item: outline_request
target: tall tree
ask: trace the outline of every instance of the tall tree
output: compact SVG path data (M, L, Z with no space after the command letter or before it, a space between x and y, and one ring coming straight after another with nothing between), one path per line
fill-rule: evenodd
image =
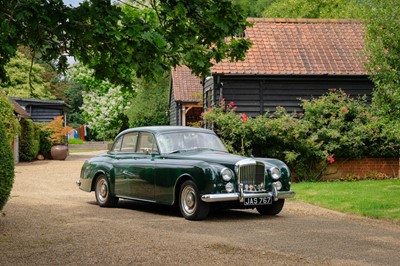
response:
M227 0L117 0L118 4L112 4L110 0L86 0L77 7L66 6L62 0L0 0L0 72L0 79L6 79L5 64L14 56L19 45L25 45L31 48L34 53L39 54L47 61L53 61L61 71L67 67L67 55L73 55L81 62L94 69L97 77L103 78L107 77L112 83L131 84L132 71L139 76L151 77L170 70L171 66L186 64L198 75L206 75L212 63L211 59L217 62L227 57L234 60L243 58L250 45L248 39L234 38L248 26L244 14ZM130 12L122 11L129 8Z
M276 1L277 0L231 0L233 4L239 5L244 11L247 17L263 17L264 10L270 6L270 5Z
M55 99L54 95L51 94L50 89L50 82L46 81L44 76L47 70L42 66L38 64L32 62L32 59L25 57L23 53L17 51L14 57L10 59L9 63L5 67L9 77L8 81L1 84L0 83L0 87L6 95L16 97L34 98L45 99Z
M373 99L376 106L387 127L388 134L397 136L400 143L400 2L397 0L366 0L368 13L367 34L367 50L369 57L368 67L371 73L371 77L376 86Z
M277 0L264 10L264 17L279 18L360 18L363 14L360 9L362 1L354 0Z
M168 91L170 83L170 76L163 76L158 78L155 80L150 81L142 80L138 80L136 97L132 100L129 109L125 112L129 119L129 124L131 127L135 127L155 125L169 125L168 108L169 108L168 99Z

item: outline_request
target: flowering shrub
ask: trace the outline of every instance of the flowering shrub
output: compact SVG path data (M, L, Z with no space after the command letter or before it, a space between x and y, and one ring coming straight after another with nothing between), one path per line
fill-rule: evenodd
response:
M209 109L203 115L205 122L213 124L217 132L230 151L239 154L278 158L286 162L292 170L298 181L305 180L318 180L326 166L335 162L335 158L355 158L375 156L396 156L400 145L392 138L384 134L382 130L383 126L378 117L374 116L372 108L367 104L365 99L353 99L340 90L331 90L328 94L316 99L302 101L304 113L294 114L288 114L284 108L278 108L276 112L270 116L268 114L254 118L235 113L236 108L232 102L226 105L224 99L219 106Z
M122 125L127 123L127 118L125 112L130 103L129 101L132 97L128 90L124 91L121 86L116 86L105 80L101 81L97 80L93 77L93 71L77 63L69 73L69 77L76 82L84 85L88 90L82 92L83 102L81 109L83 112L82 114L88 126L95 135L100 139L113 138L118 133L122 126Z
M113 138L119 131L126 117L123 113L130 104L124 95L120 86L113 87L109 83L109 89L105 92L94 91L94 90L87 92L83 92L83 104L81 108L83 111L83 115L88 126L96 134L99 139Z
M331 90L328 94L318 98L310 100L304 100L302 106L305 111L304 116L300 119L305 122L309 122L310 127L309 129L322 144L321 149L334 154L340 158L382 157L390 157L398 155L399 144L394 137L384 133L384 122L376 115L373 107L367 104L366 98L354 99L340 90Z

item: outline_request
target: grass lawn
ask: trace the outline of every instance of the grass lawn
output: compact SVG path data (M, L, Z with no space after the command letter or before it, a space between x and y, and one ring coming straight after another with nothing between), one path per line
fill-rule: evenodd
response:
M391 220L396 223L400 223L400 179L388 179L386 180L373 180L346 182L305 182L292 184L292 188L296 193L296 197L292 200L299 200L323 207L339 211L375 218Z

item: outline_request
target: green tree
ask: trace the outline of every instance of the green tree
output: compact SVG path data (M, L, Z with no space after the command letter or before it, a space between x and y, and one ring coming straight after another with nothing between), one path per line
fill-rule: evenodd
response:
M270 6L270 5L276 1L277 0L231 0L232 2L233 3L241 7L244 11L247 17L263 17L264 10Z
M77 82L69 82L69 83L68 87L64 90L65 99L64 99L66 102L71 108L68 113L68 124L73 127L77 127L80 125L84 124L84 120L82 114L82 110L79 108L82 106L83 102L82 91L86 90L85 89L85 85L82 84Z
M48 99L52 99L56 98L50 93L50 83L44 81L44 75L46 71L44 67L36 63L32 64L31 60L25 57L23 53L17 51L15 57L11 58L9 63L5 67L9 77L9 81L0 84L0 88L9 96L16 97L31 98Z
M13 185L14 177L14 162L13 158L12 151L6 137L6 131L3 122L3 117L0 117L0 156L1 160L0 161L0 211L2 210L6 203L8 199Z
M213 58L217 62L225 58L233 60L242 59L250 45L248 40L241 38L225 38L237 36L248 25L243 14L227 0L168 0L164 1L120 0L116 5L109 0L96 0L84 1L77 7L66 6L62 0L0 0L0 26L2 34L0 36L0 79L4 80L6 76L5 64L15 55L18 46L23 45L30 47L34 58L38 53L45 62L55 61L59 70L67 69L67 54L75 56L78 60L93 69L98 78L108 78L111 82L131 85L132 72L139 76L151 77L170 70L173 65L186 64L198 75L207 75Z
M355 0L277 0L264 10L264 17L277 18L360 18L363 16L362 7L362 2Z
M400 141L400 3L396 0L367 0L368 17L367 30L367 51L369 58L368 67L371 73L371 77L376 87L374 93L373 102L379 114L385 121L387 133L397 137L399 143Z
M135 127L155 125L166 125L169 123L168 110L168 92L170 81L169 77L163 76L154 81L139 80L136 97L132 100L129 108L126 112L129 119L129 124L131 127Z

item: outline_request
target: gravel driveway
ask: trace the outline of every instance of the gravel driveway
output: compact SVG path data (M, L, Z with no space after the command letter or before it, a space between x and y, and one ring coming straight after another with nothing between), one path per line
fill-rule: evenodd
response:
M263 217L251 210L235 210L211 213L207 220L195 222L183 219L175 208L129 201L120 201L118 208L101 208L96 205L94 194L80 191L74 183L79 176L80 168L84 160L95 153L71 154L66 161L38 161L30 163L21 163L16 166L16 178L11 197L4 210L4 214L0 218L0 265L89 265L93 264L114 265L294 265L400 265L400 226L386 222L343 214L295 201L288 201L281 214L275 217Z

